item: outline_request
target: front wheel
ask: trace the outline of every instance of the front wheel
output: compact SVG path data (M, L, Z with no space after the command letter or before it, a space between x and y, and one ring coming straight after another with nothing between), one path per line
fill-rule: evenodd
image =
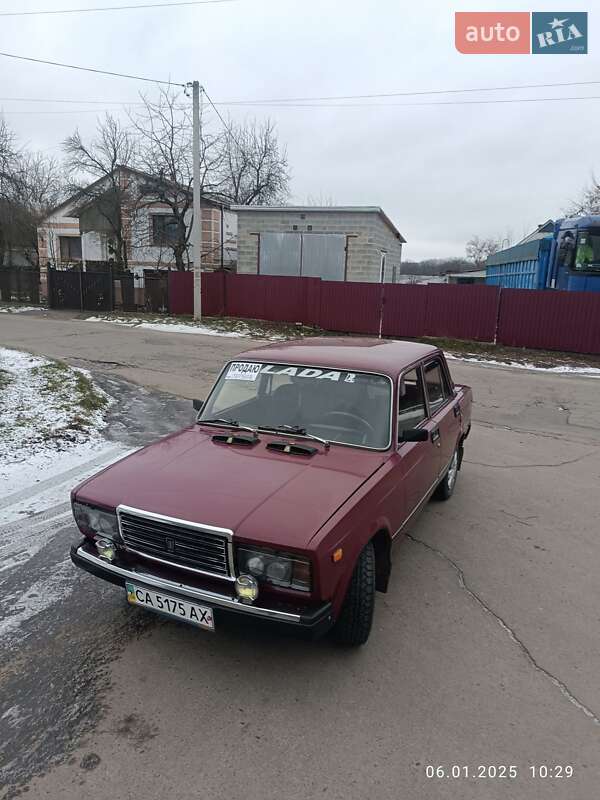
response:
M358 646L366 643L371 630L373 617L375 597L375 552L372 542L368 542L358 558L339 617L333 629L333 637L338 643L350 646Z
M454 452L451 462L445 475L439 484L435 492L435 497L441 500L448 500L452 495L455 487L458 474L461 457L459 452L460 445Z

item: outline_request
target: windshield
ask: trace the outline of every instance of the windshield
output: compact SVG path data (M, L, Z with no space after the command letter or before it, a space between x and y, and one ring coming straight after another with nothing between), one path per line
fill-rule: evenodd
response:
M292 426L332 442L385 450L390 444L391 381L387 377L366 373L306 366L249 362L233 362L227 366L214 388L201 413L199 421L226 419L251 427L267 427Z
M584 272L600 272L600 230L596 230L590 231L580 231L578 235L574 269L575 271Z

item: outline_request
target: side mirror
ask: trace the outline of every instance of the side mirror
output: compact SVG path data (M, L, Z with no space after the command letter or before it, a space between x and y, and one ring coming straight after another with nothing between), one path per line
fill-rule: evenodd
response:
M413 428L409 429L400 430L398 434L398 442L415 442L428 441L429 437L429 432L423 428Z
M198 412L202 410L204 406L204 400L194 399L193 402L193 406L194 410L198 411Z

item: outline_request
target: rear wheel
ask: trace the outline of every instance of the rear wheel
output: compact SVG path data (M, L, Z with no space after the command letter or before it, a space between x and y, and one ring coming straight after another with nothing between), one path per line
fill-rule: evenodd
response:
M435 497L441 500L447 500L452 496L457 479L460 462L459 446L453 454L452 460L444 477L438 486L435 492Z
M358 558L347 592L339 617L333 629L333 637L338 643L350 646L358 646L364 644L368 639L372 625L375 597L375 552L372 542L368 542Z

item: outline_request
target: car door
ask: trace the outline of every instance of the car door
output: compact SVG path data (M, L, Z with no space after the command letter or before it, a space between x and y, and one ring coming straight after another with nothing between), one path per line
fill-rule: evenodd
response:
M455 412L456 402L454 391L451 385L441 358L436 357L427 361L423 366L423 372L432 441L438 450L438 475L442 476L448 468L458 441L460 430L460 421L458 416Z
M439 426L436 421L429 418L422 371L420 365L407 370L401 377L399 384L398 413L398 448L400 480L403 488L404 504L404 518L403 523L415 513L436 483L439 473L439 446L436 439L432 437L433 429ZM420 428L428 431L427 441L413 442L400 441L402 430Z

